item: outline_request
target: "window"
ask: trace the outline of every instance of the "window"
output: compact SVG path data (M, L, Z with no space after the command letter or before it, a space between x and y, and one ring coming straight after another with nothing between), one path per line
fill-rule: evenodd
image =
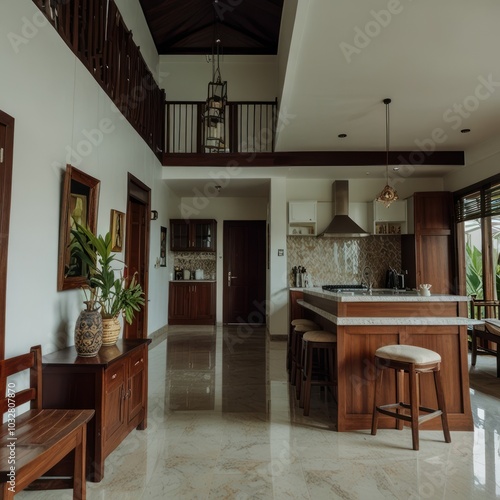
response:
M497 300L500 296L500 183L497 175L495 178L484 181L482 185L472 188L467 192L457 193L455 197L455 207L459 245L463 245L463 248L459 248L459 264L461 268L461 290L468 295L475 295L480 299L493 299Z

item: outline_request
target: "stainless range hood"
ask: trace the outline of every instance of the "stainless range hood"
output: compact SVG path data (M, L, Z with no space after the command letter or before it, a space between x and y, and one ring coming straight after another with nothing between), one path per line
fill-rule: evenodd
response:
M333 182L332 189L333 193L334 217L324 232L319 235L325 237L340 237L348 238L368 236L370 234L365 231L349 217L348 213L349 203L348 180L338 180Z

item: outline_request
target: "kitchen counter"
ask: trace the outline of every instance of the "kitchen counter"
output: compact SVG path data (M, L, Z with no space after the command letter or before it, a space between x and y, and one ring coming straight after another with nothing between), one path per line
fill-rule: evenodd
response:
M441 369L448 413L450 430L472 431L473 425L469 392L467 326L476 322L467 318L467 297L448 295L421 296L414 292L393 293L387 290L357 291L348 293L326 292L319 288L303 289L303 299L297 302L311 313L313 319L325 329L337 333L337 431L369 429L371 425L374 383L374 352L381 346L393 344L403 344L419 346L438 352L442 358ZM422 375L421 380L422 406L432 407L437 403L432 375ZM394 374L390 374L386 381L385 397L388 403L397 401L396 381ZM381 416L379 428L396 428L396 420ZM425 429L441 429L440 419L434 419L421 425Z

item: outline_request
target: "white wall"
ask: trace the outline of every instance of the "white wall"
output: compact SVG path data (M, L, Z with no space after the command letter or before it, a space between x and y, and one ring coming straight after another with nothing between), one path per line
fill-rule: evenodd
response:
M286 178L271 178L270 206L270 270L268 284L269 290L268 301L270 314L269 321L269 331L271 335L283 335L287 334L289 330L288 297L288 284L286 243L287 225ZM277 254L281 248L285 251L282 256Z
M245 101L274 100L278 95L277 56L223 56L220 61L220 68L222 77L227 83L229 101ZM195 100L204 101L207 96L207 86L212 77L212 64L208 63L205 56L160 56L160 86L166 90L167 100L172 101Z
M496 137L481 144L477 147L466 151L466 161L467 165L458 169L444 178L444 185L446 190L453 191L463 188L500 173L500 137Z
M5 34L0 45L0 60L2 64L2 76L0 80L0 108L15 118L13 178L7 283L6 336L6 356L28 351L29 346L40 343L45 353L73 344L73 332L75 321L82 307L82 295L79 290L56 292L58 253L61 184L66 162L101 180L98 220L98 231L102 233L109 231L110 209L126 210L127 172L131 173L151 188L154 208L161 212L157 227L152 223L150 285L151 299L148 322L149 334L167 323L164 302L159 309L157 302L166 296L167 268L153 269L154 257L159 254L159 224L167 225L166 189L161 178L162 167L149 148L111 103L100 87L41 14L31 0L17 0L0 3L0 33Z

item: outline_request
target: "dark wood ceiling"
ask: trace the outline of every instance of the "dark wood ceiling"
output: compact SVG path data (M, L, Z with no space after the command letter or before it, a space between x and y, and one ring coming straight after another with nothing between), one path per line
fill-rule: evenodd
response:
M214 0L140 0L141 5L158 51L160 55L175 54L183 55L196 54L211 54L214 43L214 22L217 26L217 33L221 41L221 53L239 55L277 54L281 18L284 0L218 0L214 6Z

